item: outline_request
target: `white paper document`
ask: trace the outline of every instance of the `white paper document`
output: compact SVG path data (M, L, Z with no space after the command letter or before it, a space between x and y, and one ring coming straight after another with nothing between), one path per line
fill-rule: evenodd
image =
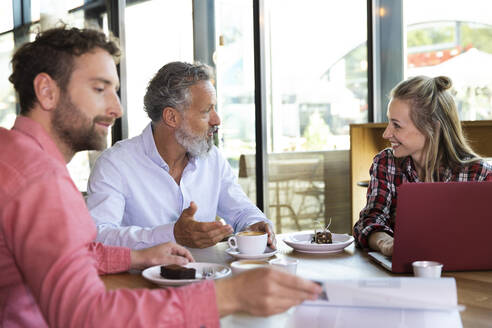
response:
M297 308L287 327L373 327L377 328L388 327L453 327L462 328L462 322L458 311L464 308L457 304L456 284L454 278L445 278L433 279L409 277L405 278L380 278L345 280L326 280L322 282L325 295L322 299L315 301L307 301Z

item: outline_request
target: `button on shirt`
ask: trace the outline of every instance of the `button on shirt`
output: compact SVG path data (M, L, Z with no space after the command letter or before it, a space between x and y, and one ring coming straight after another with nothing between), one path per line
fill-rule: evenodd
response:
M101 154L96 162L89 179L87 205L98 229L97 241L110 245L119 245L137 249L175 240L173 232L174 224L192 200L198 207L194 220L205 222L214 221L217 215L225 219L236 232L243 230L249 225L261 221L270 223L262 212L251 202L237 182L237 178L228 163L220 154L215 146L204 156L190 159L182 174L179 186L169 173L169 167L159 154L155 144L151 122L139 136L119 142Z
M421 182L418 177L414 162L410 156L403 158L396 158L393 153L393 149L389 148L382 151L374 157L373 163L370 169L370 175L371 179L367 192L367 204L364 209L360 212L360 217L354 227L354 235L357 245L365 249L369 248L368 240L370 233L380 231L385 232L392 236L394 231L397 200L397 187L404 183L416 183ZM439 182L492 181L492 166L483 160L480 160L472 163L467 164L453 170L449 168L441 168L439 178Z
M219 321L213 282L209 281L176 289L136 290L121 289L108 292L98 275L129 270L130 265L130 249L122 247L112 247L92 242L96 235L96 230L80 193L69 176L63 157L50 137L38 123L26 117L18 117L12 130L0 129L0 312L0 327L219 327Z

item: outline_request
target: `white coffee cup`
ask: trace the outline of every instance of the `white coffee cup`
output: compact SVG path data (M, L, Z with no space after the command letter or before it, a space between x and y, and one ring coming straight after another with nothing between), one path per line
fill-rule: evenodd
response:
M264 253L267 245L268 236L266 232L248 231L242 231L232 236L228 239L228 243L231 248L236 249L241 253L247 255L259 255Z
M414 274L414 276L418 277L433 278L439 278L441 275L441 273L443 265L440 263L432 261L416 261L412 263Z
M287 258L277 258L269 261L270 265L272 265L274 268L282 270L290 273L295 275L297 270L297 266L299 261L297 259Z

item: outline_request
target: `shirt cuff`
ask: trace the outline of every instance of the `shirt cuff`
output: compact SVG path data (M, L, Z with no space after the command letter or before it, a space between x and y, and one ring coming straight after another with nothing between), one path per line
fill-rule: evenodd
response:
M248 227L259 222L264 222L270 226L272 232L275 232L274 229L272 222L267 219L257 218L259 219L256 219L249 221L244 225L240 231L246 230Z
M158 244L168 242L176 242L174 235L174 229L175 223L170 223L172 224L166 224L155 227L153 232L155 244Z
M101 243L90 243L89 248L94 252L98 266L98 270L99 274L117 273L127 271L130 269L131 262L131 258L130 249L126 247L112 246L104 245Z

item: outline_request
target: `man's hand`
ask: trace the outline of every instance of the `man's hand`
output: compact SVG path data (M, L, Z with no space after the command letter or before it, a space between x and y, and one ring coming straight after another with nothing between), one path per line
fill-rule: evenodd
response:
M267 268L261 268L244 272L228 279L223 279L215 281L218 308L220 317L222 317L238 311L245 312L257 316L267 316L283 312L291 307L299 304L308 299L315 300L322 291L322 288L318 284L278 270Z
M140 250L131 250L131 269L143 269L152 266L162 264L172 264L185 265L189 262L193 262L194 260L190 252L185 248L172 242L168 242L144 249Z
M182 245L194 248L206 248L214 245L234 232L230 225L223 225L220 221L208 222L199 222L194 220L194 215L197 210L197 205L193 202L191 202L189 207L183 211L180 217L174 227L174 237L177 242Z
M263 222L258 222L247 227L245 230L250 231L255 231L266 232L268 235L268 239L267 244L270 248L275 249L276 249L276 240L274 232L268 224L268 223L261 221Z
M370 234L369 239L369 247L377 251L380 251L383 255L388 256L392 256L393 250L393 241L394 241L393 237L384 232L374 232Z

